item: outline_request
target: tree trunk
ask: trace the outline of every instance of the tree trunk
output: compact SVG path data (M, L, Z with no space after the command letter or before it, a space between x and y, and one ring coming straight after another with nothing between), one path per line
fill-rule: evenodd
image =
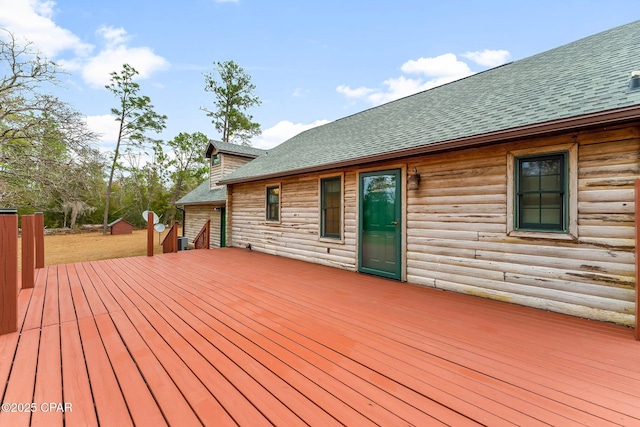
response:
M119 132L116 147L114 153L113 161L111 167L109 179L105 201L105 207L103 221L103 235L107 235L108 224L109 210L110 200L112 189L113 180L115 169L117 165L117 160L119 153L119 148L121 143L125 118L125 106L123 101L122 112L120 120Z

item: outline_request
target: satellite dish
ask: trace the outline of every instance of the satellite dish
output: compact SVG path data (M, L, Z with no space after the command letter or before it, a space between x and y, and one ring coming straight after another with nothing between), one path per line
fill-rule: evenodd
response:
M158 216L154 212L146 210L146 211L143 212L142 215L145 221L148 221L148 214L151 213L153 214L153 222L154 224L158 224L159 220Z
M156 223L154 226L154 230L160 233L164 232L166 227L165 226L165 225L160 223Z

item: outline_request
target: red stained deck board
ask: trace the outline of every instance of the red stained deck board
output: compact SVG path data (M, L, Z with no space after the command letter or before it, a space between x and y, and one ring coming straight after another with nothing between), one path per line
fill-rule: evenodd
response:
M16 352L17 356L14 361L6 391L2 400L3 408L7 403L17 405L8 412L4 410L0 411L0 426L29 426L32 411L39 408L24 410L24 405L30 405L34 402L33 398L40 336L40 330L29 330L22 333L19 340L18 347ZM12 413L11 410L17 411Z
M114 322L101 315L97 320L98 327L107 345L109 355L116 369L116 373L121 379L126 400L131 407L132 414L136 425L145 425L147 419L151 427L164 425L163 418L171 425L198 426L200 422L177 386L152 351L146 344L133 325L123 312L114 312L110 317ZM157 407L154 411L152 398L157 403ZM124 341L119 343L119 333ZM138 400L142 401L137 407Z
M256 381L256 385L263 384L270 384L269 388L278 400L270 406L267 399L261 409L270 420L276 424L294 425L293 423L301 423L301 419L325 425L336 424L336 419L322 410L314 403L290 386L289 381L283 381L284 377L304 378L297 372L267 353L261 348L239 336L234 336L234 331L221 331L225 325L219 323L212 317L201 319L180 303L163 294L163 290L160 286L162 279L156 275L153 279L155 290L147 289L146 298L157 297L158 301L169 306L184 321L172 322L175 328L179 323L181 334L203 354L207 354L210 361L229 378L234 378L233 383L248 384L241 390L250 400L258 401L250 396L256 393L256 388L252 386L250 380ZM335 397L331 396L332 401L343 408L343 414L347 419L341 421L361 424L369 422L354 410L339 402ZM276 410L281 401L285 406L284 411L294 410L300 418L282 419L283 410ZM325 397L317 394L323 390L315 384L316 393L309 393L317 401ZM227 362L221 367L221 361L231 360L247 372L238 371L237 367ZM158 311L160 304L152 303L153 307ZM330 378L325 378L326 382L320 381L327 387ZM167 309L161 309L165 316L169 316ZM314 384L306 379L302 380L304 384ZM333 414L340 419L338 408ZM255 355L260 355L259 360L254 359ZM187 328L185 321L193 328ZM392 421L398 421L395 416ZM216 345L213 349L210 344Z
M60 334L58 325L52 325L42 328L41 333L37 372L33 402L38 405L38 411L33 413L31 421L32 425L44 425L54 427L61 427L63 424L63 411L58 410L57 406L52 411L50 404L56 404L63 403L62 390L61 360L60 352L53 349L60 349Z
M608 412L608 410L601 411L597 410L596 420L598 416L612 417L612 420L627 422L633 420L630 418L625 418L625 415L613 412ZM359 319L359 316L355 315L354 311L349 312L349 307L338 307L334 304L330 306L333 312L338 313L344 317L348 318L352 318ZM385 320L394 318L388 313L380 312L380 310L372 311L368 314L374 313L378 316ZM565 407L563 402L557 409L557 411L563 413L571 411L570 407L566 406ZM634 397L627 397L628 402L626 408L633 408ZM584 418L582 413L578 410L573 409L574 416L580 419ZM269 290L265 288L263 293L260 294L260 299L262 300L266 299L264 295L268 294ZM300 299L300 295L297 294L291 298L299 305ZM597 409L597 405L594 405L587 402L586 405L592 410ZM239 271L231 266L230 265L230 269L225 269L225 272L235 272ZM277 291L283 292L282 290L283 286L272 287ZM549 412L553 409L551 408L544 406L544 413ZM490 302L475 299L474 302L483 303L490 303ZM336 283L329 280L325 280L325 285ZM610 398L610 404L615 407L615 400ZM566 399L564 400L571 400L573 397L570 395L565 395ZM428 325L423 325L422 328L424 331L429 329ZM350 330L351 328L348 324L343 326L346 330ZM281 312L285 308L282 306L278 306L278 311ZM269 281L269 278L265 279L264 275L259 278L264 281ZM579 393L581 389L577 387L572 390ZM553 407L556 402L550 401L549 406ZM362 323L369 324L373 319L367 319L367 321ZM298 280L304 280L304 277L298 275ZM449 333L449 329L443 329L445 334ZM589 384L585 384L585 390L589 389ZM228 279L219 279L223 282L228 282ZM313 291L312 294L317 297L316 291ZM540 392L543 393L544 392L544 388L541 388ZM616 382L610 383L615 387ZM603 425L604 421L597 421ZM370 297L375 299L375 294ZM446 353L442 357L446 359ZM544 401L542 401L539 405L543 405ZM512 307L516 310L519 309L516 307ZM606 328L609 325L602 325ZM388 326L387 325L386 328L393 329ZM493 373L499 372L499 365L498 370ZM603 398L599 400L606 400L606 398ZM188 271L189 267L184 270ZM305 308L309 309L310 305ZM526 388L527 384L522 387ZM533 400L537 397L534 395ZM585 410L587 408L579 408ZM234 287L229 287L230 290ZM305 289L309 289L306 286ZM383 310L383 307L379 308ZM477 365L481 367L483 365ZM531 374L535 376L535 373ZM587 390L586 393L590 393ZM509 381L508 377L506 380ZM572 381L571 377L569 380ZM590 421L594 422L593 419Z
M65 426L88 426L97 425L97 420L92 393L77 322L73 321L69 321L60 324L61 342L62 376L63 396L64 402L72 404L72 411L65 414Z
M207 295L193 295L176 287L172 287L170 282L163 280L170 271L162 270L156 276L154 272L148 272L154 279L155 295L165 293L175 301L183 318L198 318L187 321L192 325L200 323L199 332L205 334L220 347L216 334L222 334L226 340L244 350L246 355L258 356L262 363L266 363L267 368L280 376L295 387L302 387L303 391L321 406L325 406L328 412L337 416L336 398L326 399L330 392L321 388L338 390L335 394L347 399L351 396L351 406L371 417L375 422L386 425L403 423L404 421L386 410L382 413L379 403L383 401L386 408L393 408L393 414L401 414L405 421L418 425L436 425L437 421L429 415L441 408L437 405L428 407L427 414L397 399L375 386L374 372L370 371L366 373L368 382L341 367L341 363L348 362L344 358L333 364L310 351L295 353L287 350L297 345L292 341L279 340L278 334L258 323L253 329L244 325L253 323L229 307L234 305L239 311L242 307L232 302L219 302L212 299ZM456 425L472 424L470 420L464 418L448 410L448 422L455 421ZM318 384L315 389L309 387L310 381L305 378L313 378ZM357 421L337 417L346 424L352 424ZM318 418L299 414L308 422ZM379 376L379 380L385 384L390 385L386 378ZM422 399L421 403L426 407L428 402Z
M69 285L74 307L76 319L81 319L93 316L92 315L92 311L85 295L85 292L82 285L77 270L80 264L67 264Z
M431 367L428 372L420 375L416 372L411 375L418 377L424 377L440 370L444 379L448 374L453 383L460 383L467 377L476 378L472 381L465 382L473 394L490 397L497 402L501 402L500 393L511 396L510 405L516 403L519 395L521 400L520 405L513 408L525 413L530 413L532 417L541 417L546 421L557 425L566 422L566 417L578 422L606 424L606 421L591 416L582 411L588 407L576 409L566 405L567 401L580 404L581 400L575 398L570 394L557 394L558 400L565 403L559 404L554 399L550 399L544 387L537 388L541 395L529 392L532 384L520 381L517 388L511 387L511 381L517 374L511 377L503 375L500 371L500 364L493 372L485 372L487 376L476 376L474 371L470 371L462 366L470 359L460 358L456 359L447 355L454 353L456 349L452 347L451 352L432 355L435 349L423 347L423 340L416 339L408 341L412 348L418 349L422 348L423 352L416 355L400 350L400 354L395 356L396 362L391 359L388 364L395 367L404 363L408 364L408 369L428 363ZM376 327L374 322L372 318L368 322L346 323L335 328L348 336L353 329L363 328L352 334L359 337L370 331L375 331L370 337L372 348L387 348L392 349L389 342L382 338L385 328ZM619 422L634 422L631 418L612 412L604 414ZM272 307L280 312L286 311L286 304L281 300L275 300ZM481 360L476 369L486 370L487 365L491 365L493 360ZM292 327L298 324L307 331L310 325L301 324L299 319ZM268 297L263 293L259 302L264 302ZM581 389L576 387L570 391L580 394ZM306 305L306 310L313 312L313 305ZM479 381L489 389L473 384ZM540 413L539 408L544 408L544 415L535 415ZM332 343L337 341L327 338L325 342ZM502 377L504 382L496 381L496 377ZM530 377L535 380L536 373L531 373ZM461 380L454 380L458 375L462 375ZM628 398L629 404L633 404L632 398ZM296 306L290 310L297 310ZM556 385L551 382L550 387ZM434 380L428 383L435 384ZM386 352L392 356L391 351ZM296 301L301 300L297 296ZM463 393L455 393L463 396ZM556 416L552 415L555 410Z
M173 381L178 387L201 420L219 420L223 426L233 423L205 383L211 370L200 360L183 360L180 356L184 348L188 348L188 343L183 342L178 345L174 336L161 326L160 333L155 329L156 325L151 326L143 315L136 309L128 313L129 319L142 338L156 356ZM256 412L246 400L233 389L224 378L219 377L211 383L217 387L216 392L224 393L227 398L234 399L237 405L242 405L243 413L236 414L245 425L265 425L266 421L260 414Z
M42 327L50 325L59 324L60 320L59 312L58 293L58 270L56 266L46 268L47 275L45 295L42 318Z
M98 316L108 312L98 293L93 283L99 282L99 279L94 271L88 263L79 263L75 265L78 278L83 290L93 316Z
M90 382L92 387L93 397L99 422L102 425L133 426L133 422L131 418L121 390L112 368L93 318L86 318L78 319L78 324Z
M194 349L191 344L187 341L164 319L141 299L120 280L116 280L123 288L123 292L136 300L135 302L141 313L133 313L131 320L142 334L143 330L149 338L154 338L159 334L171 347L175 353L166 352L172 362L171 364L164 363L165 368L182 364L189 366L201 382L212 394L211 398L215 397L237 423L244 425L265 425L269 424L266 418L223 375ZM153 326L153 332L145 325L148 320ZM214 419L215 415L211 414L204 419ZM217 360L217 364L224 363L224 360ZM210 404L213 410L215 405ZM261 396L268 399L267 395Z
M322 326L314 328L314 323L301 325L303 333L311 336L311 340L326 342L327 346L334 347L345 341L342 329L323 319ZM411 386L427 385L430 391L444 401L442 403L452 408L456 408L456 402L459 398L439 391L432 386L439 383L439 379L428 372L421 371L410 366L412 372L404 381L416 382ZM499 425L503 420L488 413L485 407L491 407L491 401L486 399L482 395L472 394L476 399L480 399L485 408L479 405L475 407L466 405L464 408L483 422L489 423L493 425ZM233 299L217 306L219 310L223 310L227 307L245 306L245 301ZM441 389L457 389L459 393L464 391L451 384L450 380L441 381ZM401 360L387 357L388 361L387 369L395 370L394 366L400 364ZM347 340L344 352L348 354L353 352L353 344L357 341ZM461 422L465 421L454 412L449 410L449 419L455 419ZM376 356L365 355L367 363L375 363L376 357L384 356L380 354ZM531 425L535 420L525 417L523 418ZM266 293L260 293L260 299L269 297ZM429 381L414 379L429 376ZM299 315L297 322L303 321L303 315ZM237 314L229 316L232 321L234 317L241 317ZM513 416L523 416L515 412L512 412ZM163 274L171 274L168 270ZM422 361L417 365L425 365ZM205 295L198 298L206 299ZM503 412L507 409L500 407ZM394 343L387 343L387 347ZM267 312L262 308L263 313ZM371 390L364 390L365 393ZM282 319L278 319L279 324ZM371 352L375 354L375 350Z
M336 419L348 424L360 423L434 425L435 420L451 425L491 424L640 425L640 366L631 362L640 359L640 348L630 329L406 284L239 249L186 251L160 256L83 263L38 269L35 289L20 292L18 312L22 316L21 333L0 336L0 391L5 398L30 393L29 402L58 401L73 403L73 413L30 414L31 425L97 425L107 406L120 407L113 416L138 425L258 425L308 423L329 425ZM29 418L19 415L16 422L29 426ZM362 418L348 418L353 410Z
M47 269L38 269L36 272L34 287L31 291L31 295L22 329L25 330L37 328L41 328L45 293L46 289L47 273Z

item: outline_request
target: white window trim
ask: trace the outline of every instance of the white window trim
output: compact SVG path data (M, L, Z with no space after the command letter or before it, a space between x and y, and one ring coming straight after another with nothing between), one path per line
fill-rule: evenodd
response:
M335 174L320 175L318 178L318 212L319 216L318 225L318 241L328 243L340 243L344 244L344 204L345 196L344 192L345 188L345 184L344 173ZM341 193L340 208L340 237L335 238L322 236L322 180L329 178L337 178L340 177L340 189Z
M574 241L578 239L578 143L568 143L559 145L538 147L534 148L511 151L507 153L507 235L513 237L536 238ZM516 230L514 222L515 214L515 175L515 159L523 156L552 154L561 152L568 152L568 187L569 191L568 204L568 232L546 231L526 231Z
M282 220L282 186L280 182L276 183L265 184L264 191L263 195L266 198L264 199L265 203L264 207L265 211L265 222L268 224L281 224ZM279 194L278 203L278 220L269 219L267 218L268 210L268 188L272 188L277 186L279 190L278 196Z

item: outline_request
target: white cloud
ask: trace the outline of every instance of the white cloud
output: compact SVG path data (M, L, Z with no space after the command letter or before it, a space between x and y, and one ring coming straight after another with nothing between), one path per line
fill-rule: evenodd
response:
M252 139L252 146L256 148L269 149L274 147L296 135L308 129L329 123L329 120L318 120L310 124L294 123L290 121L281 121L272 127L265 130L264 129L261 135Z
M458 60L455 54L449 53L435 57L429 58L422 57L417 60L410 60L406 62L401 66L401 70L406 73L415 74L423 74L430 77L449 79L451 78L456 79L470 75L472 72L467 64Z
M84 81L93 87L101 87L109 83L111 71L120 71L124 63L128 63L138 71L140 79L150 78L151 74L169 67L169 62L164 58L156 54L148 47L131 47L127 44L131 38L125 29L108 26L98 28L97 33L104 42L104 46L96 54L92 54L96 47L84 42L69 30L60 27L53 21L55 2L48 0L0 0L0 26L5 27L15 35L33 42L35 48L50 57L54 57L66 51L72 51L76 55L70 59L62 59L58 61L62 67L70 71L79 71Z
M16 37L33 43L35 49L50 57L54 57L64 51L71 50L77 55L88 55L94 49L92 45L84 42L69 30L59 27L53 20L55 2L48 0L0 0L0 26L12 32Z
M88 116L84 118L88 128L99 135L98 141L102 152L112 151L115 147L115 146L119 129L119 122L116 121L114 116L106 114L104 115L100 115Z
M347 85L337 86L336 91L351 99L362 99L373 105L379 105L451 82L474 74L468 64L458 59L452 52L435 57L426 58L422 57L416 60L407 60L400 68L403 73L417 75L415 78L403 75L383 81L383 88L374 88L362 87L352 88ZM462 56L484 66L495 66L500 60L505 61L509 54L507 51L492 51L487 50L480 52L468 52Z
M503 50L492 50L486 49L482 51L468 52L461 55L461 56L471 60L480 65L490 67L495 67L506 63L510 55L509 51Z
M293 97L305 97L309 92L310 91L302 88L296 88L293 93L292 96Z

